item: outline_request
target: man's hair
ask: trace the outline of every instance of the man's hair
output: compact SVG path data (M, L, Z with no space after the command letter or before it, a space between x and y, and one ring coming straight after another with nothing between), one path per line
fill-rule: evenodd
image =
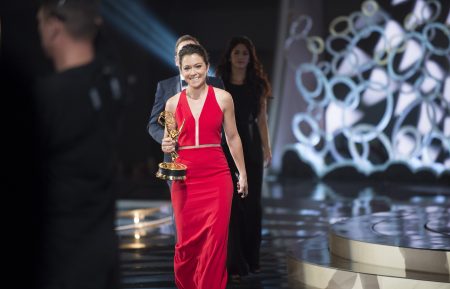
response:
M178 38L175 45L175 55L177 52L178 46L179 46L181 42L188 41L192 41L196 44L200 44L199 43L198 39L190 35L186 34Z
M56 18L63 22L69 34L75 38L93 40L98 32L101 21L101 17L99 12L100 0L41 0L39 6L47 16Z
M206 65L210 64L209 63L209 59L207 51L199 44L188 44L184 46L183 47L179 53L179 65L181 68L182 61L184 56L195 54L197 54L202 57Z

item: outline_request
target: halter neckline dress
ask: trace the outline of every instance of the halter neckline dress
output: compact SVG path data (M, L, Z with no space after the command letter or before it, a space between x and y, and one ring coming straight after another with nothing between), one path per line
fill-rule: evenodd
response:
M184 126L178 138L178 147L216 144L219 146L207 147L197 147L178 150L179 156L176 161L187 166L186 181L173 181L171 188L171 195L175 218L177 237L174 260L175 281L178 288L189 289L203 289L226 288L227 280L227 272L226 265L228 230L233 190L233 186L229 167L221 146L223 113L218 103L212 86L208 86L208 92L198 119L194 118L189 105L185 89L181 92L175 112L176 121L179 126L185 120Z

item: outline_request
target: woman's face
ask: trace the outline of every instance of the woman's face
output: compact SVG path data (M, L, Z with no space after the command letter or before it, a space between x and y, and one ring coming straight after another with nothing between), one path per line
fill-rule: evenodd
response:
M200 87L206 82L206 78L209 67L205 62L202 56L198 54L194 53L195 54L187 55L183 56L181 63L181 72L188 85L194 88Z
M250 55L248 50L246 46L244 44L240 43L241 44L238 44L232 49L230 59L232 67L240 69L244 69L246 68L248 64L250 59Z

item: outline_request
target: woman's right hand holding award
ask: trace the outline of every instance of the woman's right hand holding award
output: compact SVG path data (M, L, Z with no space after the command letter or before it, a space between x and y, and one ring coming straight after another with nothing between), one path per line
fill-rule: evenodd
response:
M178 137L181 132L184 125L184 120L179 129L177 127L176 120L173 113L168 111L162 111L158 119L158 123L165 126L168 136L162 140L162 148L163 152L172 154L171 155L172 162L163 162L159 164L159 168L156 174L157 177L164 180L185 180L186 176L186 165L176 162L177 157L178 159L178 154L175 149Z

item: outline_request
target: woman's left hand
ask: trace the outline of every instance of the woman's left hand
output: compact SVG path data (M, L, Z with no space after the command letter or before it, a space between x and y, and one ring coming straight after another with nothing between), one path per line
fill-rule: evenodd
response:
M237 190L238 194L241 194L241 198L245 198L248 194L248 190L247 177L245 176L239 175L239 177L237 185Z

